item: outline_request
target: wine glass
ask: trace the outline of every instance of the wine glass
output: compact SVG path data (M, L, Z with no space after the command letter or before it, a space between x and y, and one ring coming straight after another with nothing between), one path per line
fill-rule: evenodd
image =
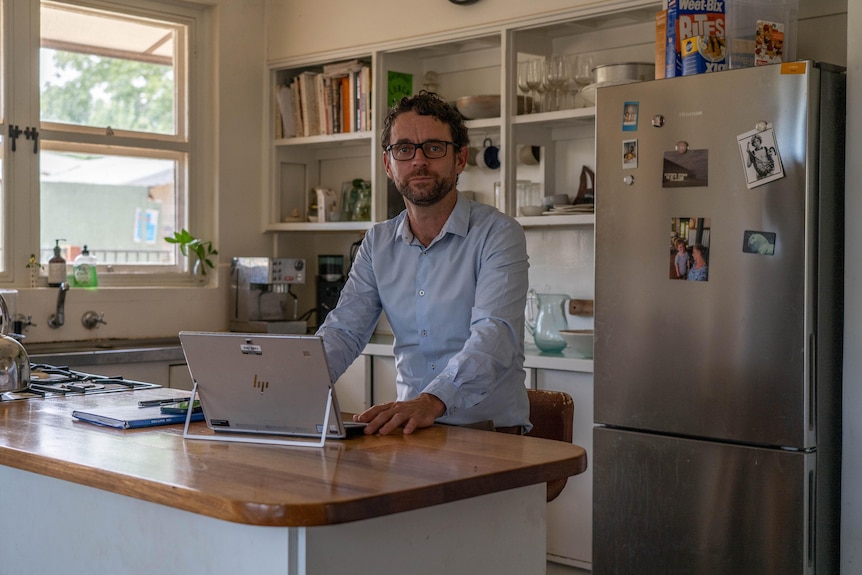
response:
M524 94L525 100L524 111L528 114L533 112L533 105L532 90L528 82L528 77L529 61L518 61L517 81L519 90Z
M533 98L533 106L535 111L544 111L544 93L546 89L545 68L545 62L544 58L537 58L529 61L527 80L528 87L536 94Z
M575 61L574 78L578 86L582 88L592 83L593 81L592 71L593 67L593 60L592 55L586 54L581 54L576 56Z
M570 54L566 54L565 58L567 71L566 81L563 85L563 90L565 98L564 108L568 109L577 107L578 84L575 80L575 63L577 59L576 57Z
M547 69L546 78L550 97L549 108L554 111L563 109L562 99L565 89L566 83L571 74L566 57L559 55L552 55L547 62Z

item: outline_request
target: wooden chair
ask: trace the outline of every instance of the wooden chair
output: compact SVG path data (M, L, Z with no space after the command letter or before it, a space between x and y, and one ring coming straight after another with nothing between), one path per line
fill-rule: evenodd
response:
M570 395L565 392L527 389L530 406L530 420L533 426L531 431L526 435L572 443L573 435L574 404ZM547 482L547 501L549 502L556 498L562 491L566 484L567 478Z

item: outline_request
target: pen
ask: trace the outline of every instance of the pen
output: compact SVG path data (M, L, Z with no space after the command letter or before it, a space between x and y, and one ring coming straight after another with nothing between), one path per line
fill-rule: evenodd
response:
M138 407L149 407L181 402L190 400L190 397L182 397L178 398L168 398L149 400L143 400L138 402Z

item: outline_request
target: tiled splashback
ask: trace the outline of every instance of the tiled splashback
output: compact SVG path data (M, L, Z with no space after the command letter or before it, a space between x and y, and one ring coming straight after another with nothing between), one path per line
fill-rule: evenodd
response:
M534 228L527 229L526 234L530 266L529 275L531 288L539 292L566 294L577 299L594 299L594 234L592 228L584 227L556 229Z
M595 277L594 266L594 233L592 227L573 227L571 228L528 228L526 232L527 246L530 264L529 277L529 286L540 293L558 293L567 295L575 299L595 299L594 284ZM573 329L585 329L593 327L593 317L568 316L569 327Z

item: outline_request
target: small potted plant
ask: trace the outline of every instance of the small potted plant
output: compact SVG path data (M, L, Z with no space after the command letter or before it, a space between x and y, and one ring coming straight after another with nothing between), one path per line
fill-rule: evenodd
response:
M174 232L174 236L163 238L170 243L179 245L182 254L188 256L190 252L195 254L196 260L194 267L194 273L207 276L207 267L213 270L215 266L210 256L218 255L218 251L212 247L212 241L205 241L195 237L184 228L180 232Z

